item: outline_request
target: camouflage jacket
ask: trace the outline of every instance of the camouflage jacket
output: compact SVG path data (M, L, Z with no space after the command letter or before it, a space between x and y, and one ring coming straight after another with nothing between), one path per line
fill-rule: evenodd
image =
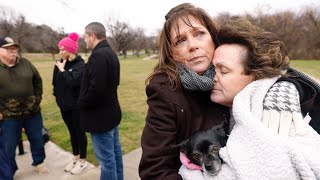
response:
M42 97L42 80L38 72L34 66L26 59L22 58L18 59L15 65L11 67L6 66L5 64L0 61L0 111L3 115L3 119L16 119L25 118L31 116L40 111L40 104Z

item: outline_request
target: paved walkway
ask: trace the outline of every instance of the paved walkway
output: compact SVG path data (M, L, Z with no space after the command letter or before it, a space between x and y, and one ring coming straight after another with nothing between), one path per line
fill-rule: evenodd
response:
M14 180L58 180L99 180L100 174L100 168L90 164L87 167L81 174L77 175L72 175L69 173L63 171L65 165L71 161L73 156L72 154L60 148L50 141L45 145L46 157L45 164L50 170L50 174L45 176L40 175L35 172L33 166L31 165L32 159L30 151L29 142L24 140L24 148L26 153L22 155L17 155L16 159L19 169L14 177ZM123 156L124 168L124 180L139 180L138 171L138 166L142 152L140 148Z

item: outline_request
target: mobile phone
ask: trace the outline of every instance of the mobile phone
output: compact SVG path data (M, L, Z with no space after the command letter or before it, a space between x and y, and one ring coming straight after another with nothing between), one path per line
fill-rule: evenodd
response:
M55 61L59 61L61 64L63 61L63 59L60 59Z

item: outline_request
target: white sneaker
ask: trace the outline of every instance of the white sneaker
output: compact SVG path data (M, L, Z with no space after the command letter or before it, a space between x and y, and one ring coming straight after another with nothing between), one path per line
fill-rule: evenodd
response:
M49 169L43 164L45 163L40 163L42 164L37 164L39 165L35 166L35 171L39 173L41 175L48 175L49 173Z
M86 168L88 164L86 160L82 159L78 161L75 166L71 171L71 174L75 175L80 173L81 172Z
M69 172L74 168L76 164L79 160L74 159L68 164L67 165L64 169L65 172Z

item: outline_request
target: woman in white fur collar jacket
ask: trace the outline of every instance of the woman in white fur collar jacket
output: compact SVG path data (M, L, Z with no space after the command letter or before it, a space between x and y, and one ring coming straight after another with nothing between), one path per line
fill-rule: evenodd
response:
M308 124L310 120L309 116L303 117L301 113L299 94L295 85L287 81L277 81L281 77L286 76L285 72L289 67L289 60L285 46L275 34L268 32L253 25L248 21L239 19L235 21L231 21L223 25L218 36L219 45L214 54L213 62L216 72L214 79L215 84L211 93L211 100L232 108L231 132L226 146L220 150L220 155L224 162L220 170L215 176L211 176L199 170L191 170L182 165L179 172L184 179L240 179L251 180L308 179L320 179L320 140L320 136Z

